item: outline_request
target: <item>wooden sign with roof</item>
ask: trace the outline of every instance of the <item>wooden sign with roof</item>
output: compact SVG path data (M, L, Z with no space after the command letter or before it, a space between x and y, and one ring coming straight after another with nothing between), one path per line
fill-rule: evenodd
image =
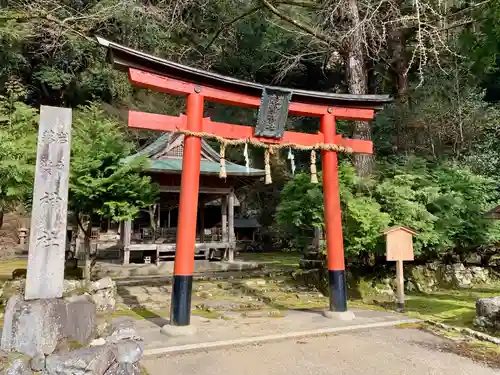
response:
M395 226L385 230L383 233L386 237L386 257L388 261L414 261L413 240L413 236L417 233L411 229L401 226Z
M397 297L396 310L403 313L405 305L404 282L404 278L403 261L414 261L413 240L413 236L418 233L410 229L403 226L395 226L385 230L383 233L386 237L386 256L388 261L396 261L396 273Z

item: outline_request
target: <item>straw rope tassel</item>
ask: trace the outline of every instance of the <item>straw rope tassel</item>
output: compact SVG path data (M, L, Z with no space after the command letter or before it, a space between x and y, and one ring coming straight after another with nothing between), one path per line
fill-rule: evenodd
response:
M310 166L311 178L311 183L317 184L318 182L317 172L316 163L316 153L313 149L311 152L311 162Z
M311 164L310 168L311 172L311 183L318 183L316 164L316 155L315 150L352 153L354 151L351 148L333 144L318 143L314 145L307 146L291 143L285 143L269 145L251 137L246 139L228 139L206 132L195 132L188 130L180 129L176 128L174 132L177 133L209 139L215 140L221 144L220 153L220 178L226 178L227 176L225 161L225 147L229 146L246 145L248 142L251 146L266 148L265 155L265 164L266 184L272 183L270 165L270 154L285 147L287 148L305 151L311 151ZM294 164L293 162L292 169Z
M219 177L222 178L226 178L227 176L226 168L225 163L225 149L226 145L223 141L220 146L220 168Z
M268 148L266 148L264 156L265 170L265 184L271 184L272 182L270 164L270 149Z

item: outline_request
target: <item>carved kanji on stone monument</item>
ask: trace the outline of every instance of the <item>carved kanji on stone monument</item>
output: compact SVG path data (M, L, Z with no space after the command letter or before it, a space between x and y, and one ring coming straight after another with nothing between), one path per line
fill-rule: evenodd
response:
M25 299L62 298L64 275L64 260L66 239L69 169L70 151L71 109L41 106L40 123L37 151L37 155L29 249L29 256L25 295Z

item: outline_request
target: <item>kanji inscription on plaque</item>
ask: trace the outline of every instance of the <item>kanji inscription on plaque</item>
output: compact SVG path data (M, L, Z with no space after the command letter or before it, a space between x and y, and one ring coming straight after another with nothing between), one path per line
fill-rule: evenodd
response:
M286 122L288 117L288 109L290 101L291 101L292 93L288 91L266 87L263 91L261 99L261 104L259 110L257 125L254 134L255 136L259 136L273 138L282 138L284 134Z
M25 294L25 299L45 299L62 297L63 290L67 216L70 145L71 126L72 114L71 109L42 106L40 112L40 123L38 136L37 155L29 247L28 266Z

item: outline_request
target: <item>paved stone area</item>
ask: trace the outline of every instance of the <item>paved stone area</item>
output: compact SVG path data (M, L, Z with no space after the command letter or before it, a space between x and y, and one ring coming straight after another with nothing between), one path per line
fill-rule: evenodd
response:
M445 340L419 330L395 328L386 329L352 332L329 336L287 341L185 354L179 354L157 358L147 358L142 362L151 375L177 374L218 375L234 374L243 375L263 374L268 375L302 375L306 374L323 375L331 374L340 375L473 375L492 375L500 373L484 365L448 352L444 350Z
M227 314L218 319L210 319L197 316L192 316L192 323L197 329L196 335L179 337L167 337L160 332L160 327L168 322L165 318L159 317L136 321L136 328L145 341L145 348L146 352L159 348L169 348L186 345L210 343L216 342L286 334L293 332L304 332L346 327L354 328L362 326L383 323L399 322L408 319L403 315L386 312L353 309L357 319L350 321L344 321L325 318L320 310L307 310L303 311L291 310L286 312L282 315L274 317L261 311L233 312Z

